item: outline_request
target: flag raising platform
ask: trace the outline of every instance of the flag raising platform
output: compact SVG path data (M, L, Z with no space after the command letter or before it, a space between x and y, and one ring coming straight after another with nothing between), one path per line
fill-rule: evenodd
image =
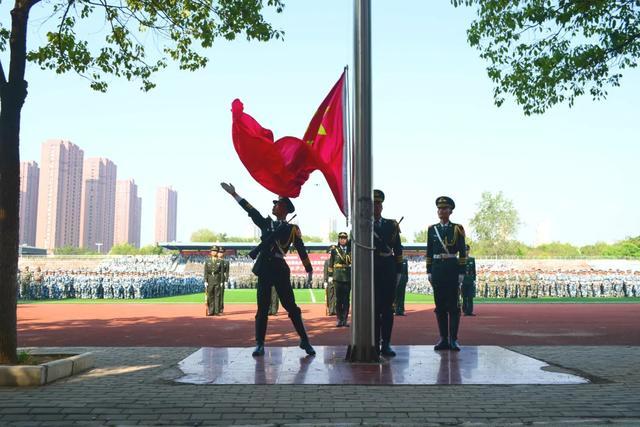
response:
M194 384L279 384L283 385L300 384L377 385L443 385L466 384L490 385L527 384L581 384L590 382L584 377L565 372L558 372L544 362L498 346L463 346L461 352L444 351L436 352L432 346L396 346L397 357L384 360L381 364L350 363L345 360L345 346L316 346L317 356L307 356L299 347L265 347L265 357L251 357L252 348L220 348L204 347L182 360L178 366L184 375L176 379L176 382Z

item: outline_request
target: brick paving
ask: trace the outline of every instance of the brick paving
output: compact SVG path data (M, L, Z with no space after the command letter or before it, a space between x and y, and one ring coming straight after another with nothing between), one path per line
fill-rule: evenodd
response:
M33 350L62 351L95 351L97 358L96 369L40 388L0 388L0 425L14 426L123 425L315 425L546 425L600 425L608 423L640 425L640 346L517 346L510 349L547 362L563 370L568 369L590 378L593 383L581 385L443 386L240 385L197 385L179 384L172 381L178 374L176 364L197 349L184 347L116 348L45 348Z

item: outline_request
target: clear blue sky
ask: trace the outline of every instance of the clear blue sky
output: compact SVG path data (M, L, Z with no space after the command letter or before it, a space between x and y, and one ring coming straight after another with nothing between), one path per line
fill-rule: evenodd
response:
M537 225L546 222L551 239L579 244L616 240L640 233L640 199L637 193L640 128L638 97L640 71L626 71L621 88L611 88L608 100L597 102L581 97L573 108L558 106L542 116L526 117L511 100L498 109L493 103L491 85L479 56L466 42L466 30L475 12L469 9L454 9L447 0L425 1L373 2L373 103L374 184L388 195L383 215L392 218L406 217L401 228L410 241L417 231L436 221L434 199L441 194L451 195L458 206L452 219L467 226L483 191L502 192L514 202L523 222L518 238L533 244ZM23 112L21 159L40 161L40 144L47 138L66 138L83 148L86 157L107 156L118 165L118 179L135 178L143 198L142 243L153 242L155 189L170 184L178 191L178 240L187 241L192 231L204 227L237 235L251 236L250 220L217 183L231 180L241 194L266 213L273 196L253 181L239 161L230 139L232 99L241 98L247 111L278 137L290 134L301 137L314 111L347 63L352 66L353 2L344 0L309 1L289 0L283 14L271 17L275 26L286 31L284 42L255 43L219 41L208 53L212 61L206 69L195 73L179 72L174 65L154 77L159 87L147 94L138 90L138 84L112 79L108 94L93 93L85 80L73 74L61 76L28 66L29 94ZM313 174L296 203L302 234L326 235L331 217L344 225L329 190L319 173ZM47 23L39 20L51 6L41 1L33 12L28 46L33 49L43 39ZM2 4L2 23L8 24L7 4Z

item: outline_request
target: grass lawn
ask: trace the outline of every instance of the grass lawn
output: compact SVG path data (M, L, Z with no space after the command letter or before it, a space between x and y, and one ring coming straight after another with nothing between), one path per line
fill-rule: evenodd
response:
M18 304L66 304L70 303L83 304L111 304L115 303L130 304L185 303L193 303L204 304L205 298L204 293L159 298L143 299L76 299L54 300L19 301ZM473 302L479 304L488 303L513 304L568 303L640 303L640 298L563 298L545 297L536 299L530 298L513 299L509 298L475 298ZM225 303L256 303L256 289L240 289L232 290L226 289L225 294ZM324 303L324 298L325 291L321 289L294 289L296 302L301 304L318 303ZM416 303L433 304L433 295L411 294L406 294L405 303Z

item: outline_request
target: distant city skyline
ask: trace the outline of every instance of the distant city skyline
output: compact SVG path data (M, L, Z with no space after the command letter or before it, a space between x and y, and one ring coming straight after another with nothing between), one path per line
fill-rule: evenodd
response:
M177 231L177 192L170 186L166 187L158 187L156 194L155 225L155 243L168 242L176 241Z
M84 151L71 141L59 139L47 139L41 145L40 166L35 160L22 160L20 166L20 244L39 247L49 250L65 247L79 247L107 254L115 244L129 243L137 248L141 245L142 198L138 196L138 188L133 179L117 180L117 165L110 159L103 157L84 158ZM172 214L167 215L174 222L167 223L175 241L177 192L172 190L171 201Z

